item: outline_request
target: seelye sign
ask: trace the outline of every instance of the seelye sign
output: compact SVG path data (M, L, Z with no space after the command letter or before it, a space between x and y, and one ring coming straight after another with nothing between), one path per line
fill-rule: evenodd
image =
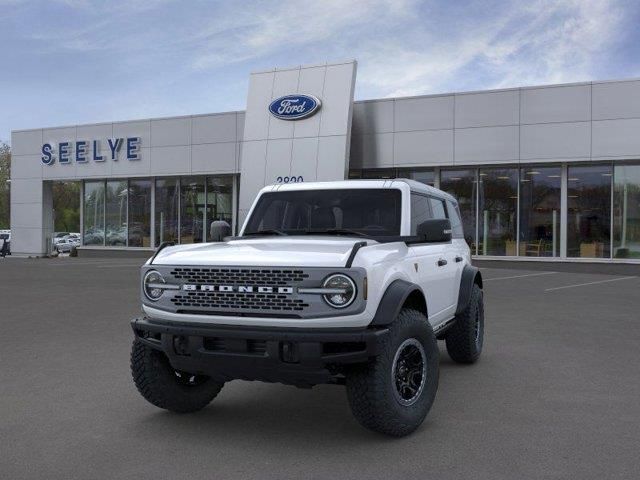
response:
M127 160L133 161L140 160L141 156L140 151L140 145L141 141L140 137L129 137L125 138L107 138L106 142L99 140L88 141L84 140L60 142L57 145L53 143L46 143L42 145L41 151L42 155L41 160L44 165L52 165L57 161L61 164L70 164L73 160L77 163L86 163L90 161L99 162L105 161L107 157L114 161L118 161L118 154L124 147ZM105 142L108 149L102 151Z
M296 94L280 97L271 102L269 106L269 112L275 117L284 120L298 120L310 117L316 113L321 108L321 101L316 97L312 95L302 94Z

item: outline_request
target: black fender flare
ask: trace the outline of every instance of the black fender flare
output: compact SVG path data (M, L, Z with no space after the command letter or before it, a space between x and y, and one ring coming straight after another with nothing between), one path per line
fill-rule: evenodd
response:
M424 299L425 307L425 315L426 313L426 298L421 288L417 285L401 279L396 279L387 288L381 299L374 317L370 325L373 326L385 326L391 324L397 317L409 296L415 292L419 292L420 296Z
M466 309L471 297L471 292L474 284L478 284L481 289L483 288L482 276L478 268L471 265L465 265L461 278L456 315L460 314Z

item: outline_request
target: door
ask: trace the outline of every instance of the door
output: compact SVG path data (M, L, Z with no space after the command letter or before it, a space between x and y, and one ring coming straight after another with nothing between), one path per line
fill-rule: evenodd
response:
M443 320L447 320L453 316L457 306L462 260L458 249L453 241L445 244L438 244L441 248L439 259L439 264L441 267L441 274L442 280L447 286L447 290L446 294L447 304L443 313ZM447 209L444 201L440 198L430 197L430 202L433 218L440 219L450 219L447 213Z
M457 306L457 289L454 284L457 270L455 253L450 242L445 243L434 243L412 244L410 248L416 283L420 285L426 297L430 323L434 326L452 317L455 312L454 301ZM441 208L445 207L439 199L440 204L433 202L433 198L423 195L411 193L411 235L416 234L417 226L425 220L432 218L446 218L446 214Z

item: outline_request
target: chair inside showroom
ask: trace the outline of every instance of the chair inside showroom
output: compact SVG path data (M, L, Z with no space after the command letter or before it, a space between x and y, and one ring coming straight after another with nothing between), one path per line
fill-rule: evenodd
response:
M543 244L543 239L539 239L538 241L531 243L527 243L525 252L526 256L541 256Z

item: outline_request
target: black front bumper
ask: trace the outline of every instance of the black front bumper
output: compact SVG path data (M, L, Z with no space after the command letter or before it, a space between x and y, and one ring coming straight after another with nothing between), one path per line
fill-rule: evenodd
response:
M189 325L162 323L145 318L133 319L131 324L137 340L166 354L171 364L175 369L193 373L209 375L221 381L227 381L235 379L256 380L306 386L324 383L342 383L345 366L366 362L379 354L382 341L388 333L388 328L342 329L293 329L229 326Z

